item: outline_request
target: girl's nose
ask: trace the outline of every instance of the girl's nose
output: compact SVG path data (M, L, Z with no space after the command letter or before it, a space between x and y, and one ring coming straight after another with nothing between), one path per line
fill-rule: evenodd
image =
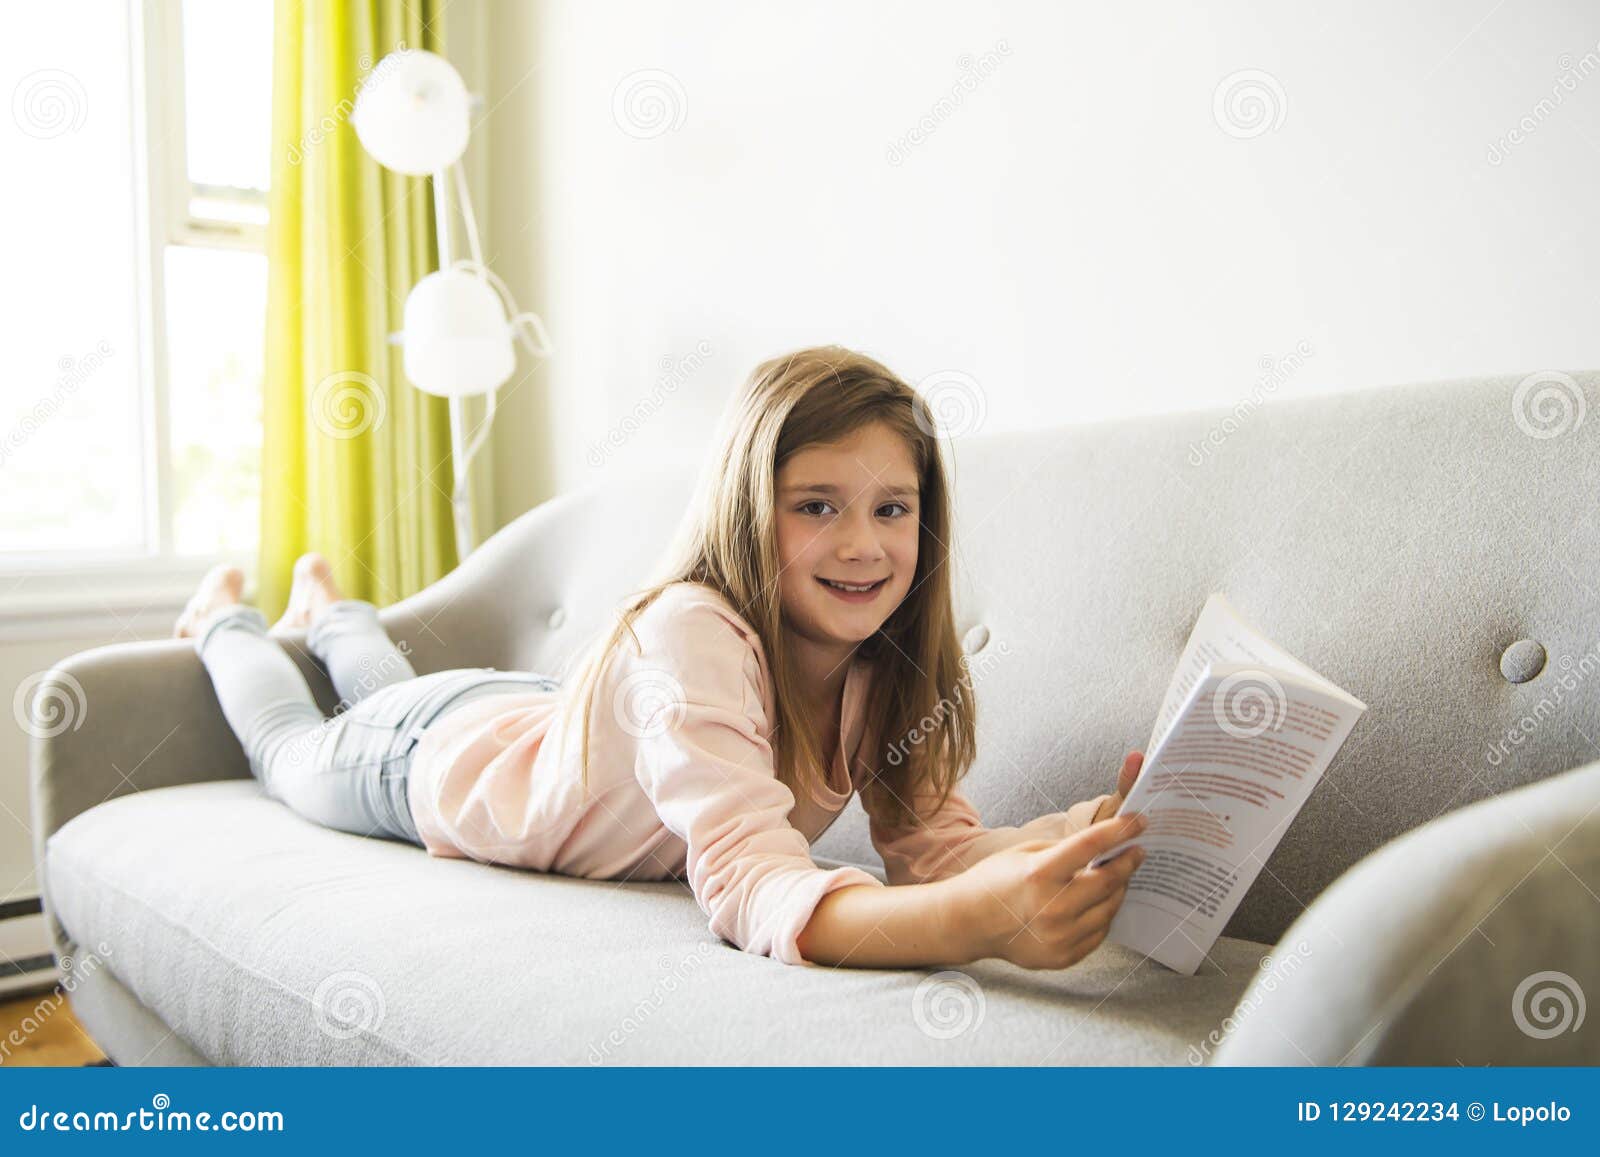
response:
M860 526L852 524L845 529L839 548L840 559L852 559L875 560L884 556L884 552L876 530L869 526Z

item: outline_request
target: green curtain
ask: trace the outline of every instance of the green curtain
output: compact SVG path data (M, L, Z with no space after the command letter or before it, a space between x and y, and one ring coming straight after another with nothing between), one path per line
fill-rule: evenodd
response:
M442 52L443 0L275 0L272 146L258 602L270 620L285 606L294 558L308 549L326 553L346 594L383 605L423 588L457 563L450 500L452 480L448 403L413 388L403 376L401 350L386 339L400 328L408 290L438 263L429 179L404 176L380 167L363 149L348 117L361 81L388 52L402 46Z

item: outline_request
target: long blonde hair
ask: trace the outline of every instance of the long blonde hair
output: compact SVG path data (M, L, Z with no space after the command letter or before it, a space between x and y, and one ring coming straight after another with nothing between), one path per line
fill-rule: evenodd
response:
M910 591L879 631L860 644L857 654L873 664L866 736L877 738L861 793L868 814L891 828L915 827L922 800L936 797L936 811L976 758L976 710L954 626L949 553L952 517L949 492L933 416L915 390L871 357L835 345L801 349L757 365L728 409L690 509L650 584L623 598L610 631L602 631L573 672L565 694L568 721L576 703L583 702L581 768L588 789L589 722L598 681L626 629L641 650L632 623L670 584L700 583L720 593L754 629L765 649L774 686L773 745L777 777L800 798L825 782L828 773L801 706L797 676L782 630L775 514L775 475L784 460L807 445L836 443L870 422L883 422L903 439L917 468L920 483L918 560Z

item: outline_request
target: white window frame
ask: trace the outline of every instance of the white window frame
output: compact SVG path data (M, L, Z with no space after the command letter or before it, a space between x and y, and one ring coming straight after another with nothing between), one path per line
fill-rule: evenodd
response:
M253 577L255 555L179 556L173 548L174 495L169 431L168 342L164 254L169 243L265 253L267 197L259 191L195 185L188 178L184 92L182 5L178 0L128 0L136 248L137 324L144 547L130 551L62 551L0 558L0 574L10 586L0 606L0 639L93 635L105 630L142 633L170 619L203 571L220 561L233 562ZM232 208L231 216L196 216L191 202L200 195Z

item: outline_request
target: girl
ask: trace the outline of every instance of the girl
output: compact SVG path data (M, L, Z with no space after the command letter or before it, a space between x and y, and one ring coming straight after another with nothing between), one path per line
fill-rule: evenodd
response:
M882 967L959 964L995 955L1028 968L1065 968L1098 947L1143 854L1137 846L1092 870L1089 860L1143 830L1142 817L1113 817L1143 762L1139 751L1124 760L1116 791L1014 827L987 829L955 786L975 758L975 706L953 624L950 571L951 506L933 420L922 398L878 361L835 346L775 357L757 367L727 412L695 500L658 576L627 599L565 684L537 674L468 669L417 676L365 602L343 599L320 555L300 559L282 629L308 627L307 646L326 666L345 709L324 720L305 683L256 610L240 604L241 572L216 568L180 617L177 633L192 638L263 790L308 819L346 832L412 841L434 854L600 879L686 879L716 935L785 963ZM857 867L819 868L808 849L858 791L890 885Z

